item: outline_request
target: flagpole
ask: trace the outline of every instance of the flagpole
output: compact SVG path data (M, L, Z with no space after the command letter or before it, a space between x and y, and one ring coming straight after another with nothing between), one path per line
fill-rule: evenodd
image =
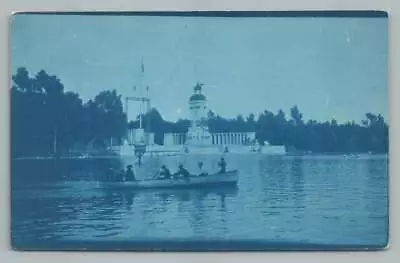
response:
M141 58L141 66L140 83L140 96L138 97L143 97L143 85L144 69L143 58ZM140 129L142 129L142 118L144 113L143 112L143 101L140 101Z

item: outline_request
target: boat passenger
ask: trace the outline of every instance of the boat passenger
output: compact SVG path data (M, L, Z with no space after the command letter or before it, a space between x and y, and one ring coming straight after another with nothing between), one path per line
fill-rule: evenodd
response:
M162 165L161 168L159 175L159 178L162 179L169 179L171 178L171 174L169 169L165 166L167 165Z
M223 157L221 157L220 162L219 161L218 165L220 168L219 173L225 173L226 171L226 163Z
M199 170L199 176L204 176L208 174L203 170L203 162L200 161L198 164Z
M136 181L136 179L134 173L132 169L133 166L132 165L128 165L127 168L127 170L125 174L125 180L128 181Z
M177 172L173 174L175 175L173 176L179 176L179 175L183 177L185 180L189 180L190 174L188 171L188 170L185 169L181 163L178 168L179 168Z
M116 174L116 176L115 181L119 182L123 182L124 181L125 173L124 169L121 169L119 173Z

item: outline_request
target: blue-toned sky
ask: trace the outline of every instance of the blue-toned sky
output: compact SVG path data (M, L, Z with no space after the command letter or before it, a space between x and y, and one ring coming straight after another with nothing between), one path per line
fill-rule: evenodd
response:
M12 72L23 65L33 74L42 69L59 77L67 90L78 92L85 101L92 98L101 91L107 89L117 89L123 96L134 95L132 87L140 84L140 62L143 57L145 72L143 83L149 85L153 106L159 109L163 116L170 120L186 117L188 112L187 102L193 87L198 81L204 84L203 90L208 99L208 106L220 115L228 117L240 114L247 115L251 112L258 113L266 109L275 112L282 108L287 114L293 105L297 105L304 114L305 119L329 120L335 118L341 122L352 120L360 121L366 112L380 113L388 117L387 62L387 18L231 18L191 17L78 16L57 15L16 15L11 23ZM129 112L132 117L138 107L131 106Z

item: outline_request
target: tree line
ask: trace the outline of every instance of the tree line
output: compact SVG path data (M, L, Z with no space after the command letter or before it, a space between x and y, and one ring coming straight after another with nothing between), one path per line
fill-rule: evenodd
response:
M240 115L235 118L224 118L211 111L208 112L207 121L206 120L210 133L233 132L256 132L256 141L262 145L268 143L271 145L284 145L291 152L336 153L388 153L388 126L384 119L381 115L377 115L370 113L366 113L364 120L359 125L354 121L350 121L340 125L334 118L330 121L320 122L314 120L304 121L303 116L298 107L295 106L290 109L290 116L287 117L281 109L276 113L266 110L258 115L257 117L252 113L245 117ZM162 144L164 133L186 133L190 125L190 121L186 119L181 119L176 122L170 122L163 120L161 115L156 109L152 109L151 111L143 116L143 127L146 132L155 132L155 140L157 144ZM128 126L132 128L139 128L139 121L129 122Z
M123 110L122 96L114 90L102 91L92 99L85 102L80 98L78 93L66 91L59 78L42 70L31 78L26 68L19 68L16 73L12 76L13 84L11 88L11 150L13 155L49 154L49 153L70 151L74 149L105 149L111 138L114 138L114 143L120 143L126 135L127 128L137 128L139 124L139 115L136 121L127 122L127 118ZM312 120L305 121L299 107L293 106L288 117L282 109L275 113L266 110L258 114L251 113L247 116L240 115L235 118L224 118L209 110L206 122L210 132L256 132L256 139L261 144L267 142L272 145L284 145L290 151L321 153L388 153L388 125L382 116L371 113L365 113L365 119L358 123L351 121L341 124L334 119L323 122ZM181 119L175 122L164 120L158 110L154 108L142 116L142 124L146 132L155 132L155 143L163 144L164 133L186 133L191 122L186 119Z
M57 153L86 148L100 148L105 146L104 141L112 136L121 139L125 134L127 123L120 95L114 90L101 92L93 99L83 102L78 93L65 90L63 85L58 77L41 70L33 78L25 68L19 68L12 78L13 84L11 88L11 155L20 156Z

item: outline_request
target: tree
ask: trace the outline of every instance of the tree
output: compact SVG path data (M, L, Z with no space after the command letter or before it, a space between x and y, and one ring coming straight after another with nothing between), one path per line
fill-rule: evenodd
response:
M126 114L123 111L123 105L121 99L121 95L117 94L116 90L111 91L102 91L95 97L94 102L94 107L98 109L95 109L100 112L97 119L98 123L97 133L101 138L105 140L115 136L119 140L125 135L127 126Z
M171 125L165 122L162 117L158 110L154 108L142 115L142 126L145 131L146 132L150 132L154 133L154 139L156 144L162 145L163 143L164 133L168 130L172 133L172 129ZM132 128L136 129L140 127L139 118L140 120L140 115L138 115L136 121L130 123L129 127Z
M12 155L31 155L57 153L68 151L77 144L84 145L94 140L106 140L110 137L122 137L126 131L126 117L122 110L121 96L114 91L103 91L93 99L84 104L77 93L65 92L60 79L54 75L50 75L44 70L39 71L33 78L29 76L29 72L24 68L18 68L16 74L12 76L13 84L11 88L11 151Z
M102 148L110 138L121 139L126 133L127 128L139 128L139 119L128 124L123 108L121 97L116 90L104 90L91 99L84 103L77 93L64 91L64 86L59 78L42 70L32 78L26 68L18 68L16 72L12 77L13 83L11 90L11 152L13 156L24 155L52 154L56 149L58 153L70 151L77 145L97 145ZM387 153L389 149L388 139L389 127L382 115L368 112L360 125L353 120L340 124L334 119L322 122L311 120L304 122L303 116L298 107L294 106L290 110L290 118L286 117L283 110L278 110L276 114L267 110L260 113L257 119L255 113L250 113L245 119L241 114L234 118L224 118L210 110L207 115L207 123L210 132L216 133L225 132L256 132L256 138L261 143L267 141L273 145L283 145L301 152L332 153L355 153L360 152ZM164 120L158 110L154 108L142 116L144 131L155 133L155 140L156 144L163 144L164 133L186 133L190 124L190 120L182 119L175 122Z
M256 120L255 119L255 115L252 113L250 113L246 119L246 127L248 132L255 131L257 126Z
M245 120L242 115L238 115L234 121L233 119L233 132L246 132L247 130L247 124Z
M290 113L291 111L291 116L292 120L294 123L294 125L298 126L303 124L303 114L301 113L300 112L297 106L295 106L291 108Z
M215 113L211 110L209 110L207 114L207 118L208 120L213 119L216 117Z

